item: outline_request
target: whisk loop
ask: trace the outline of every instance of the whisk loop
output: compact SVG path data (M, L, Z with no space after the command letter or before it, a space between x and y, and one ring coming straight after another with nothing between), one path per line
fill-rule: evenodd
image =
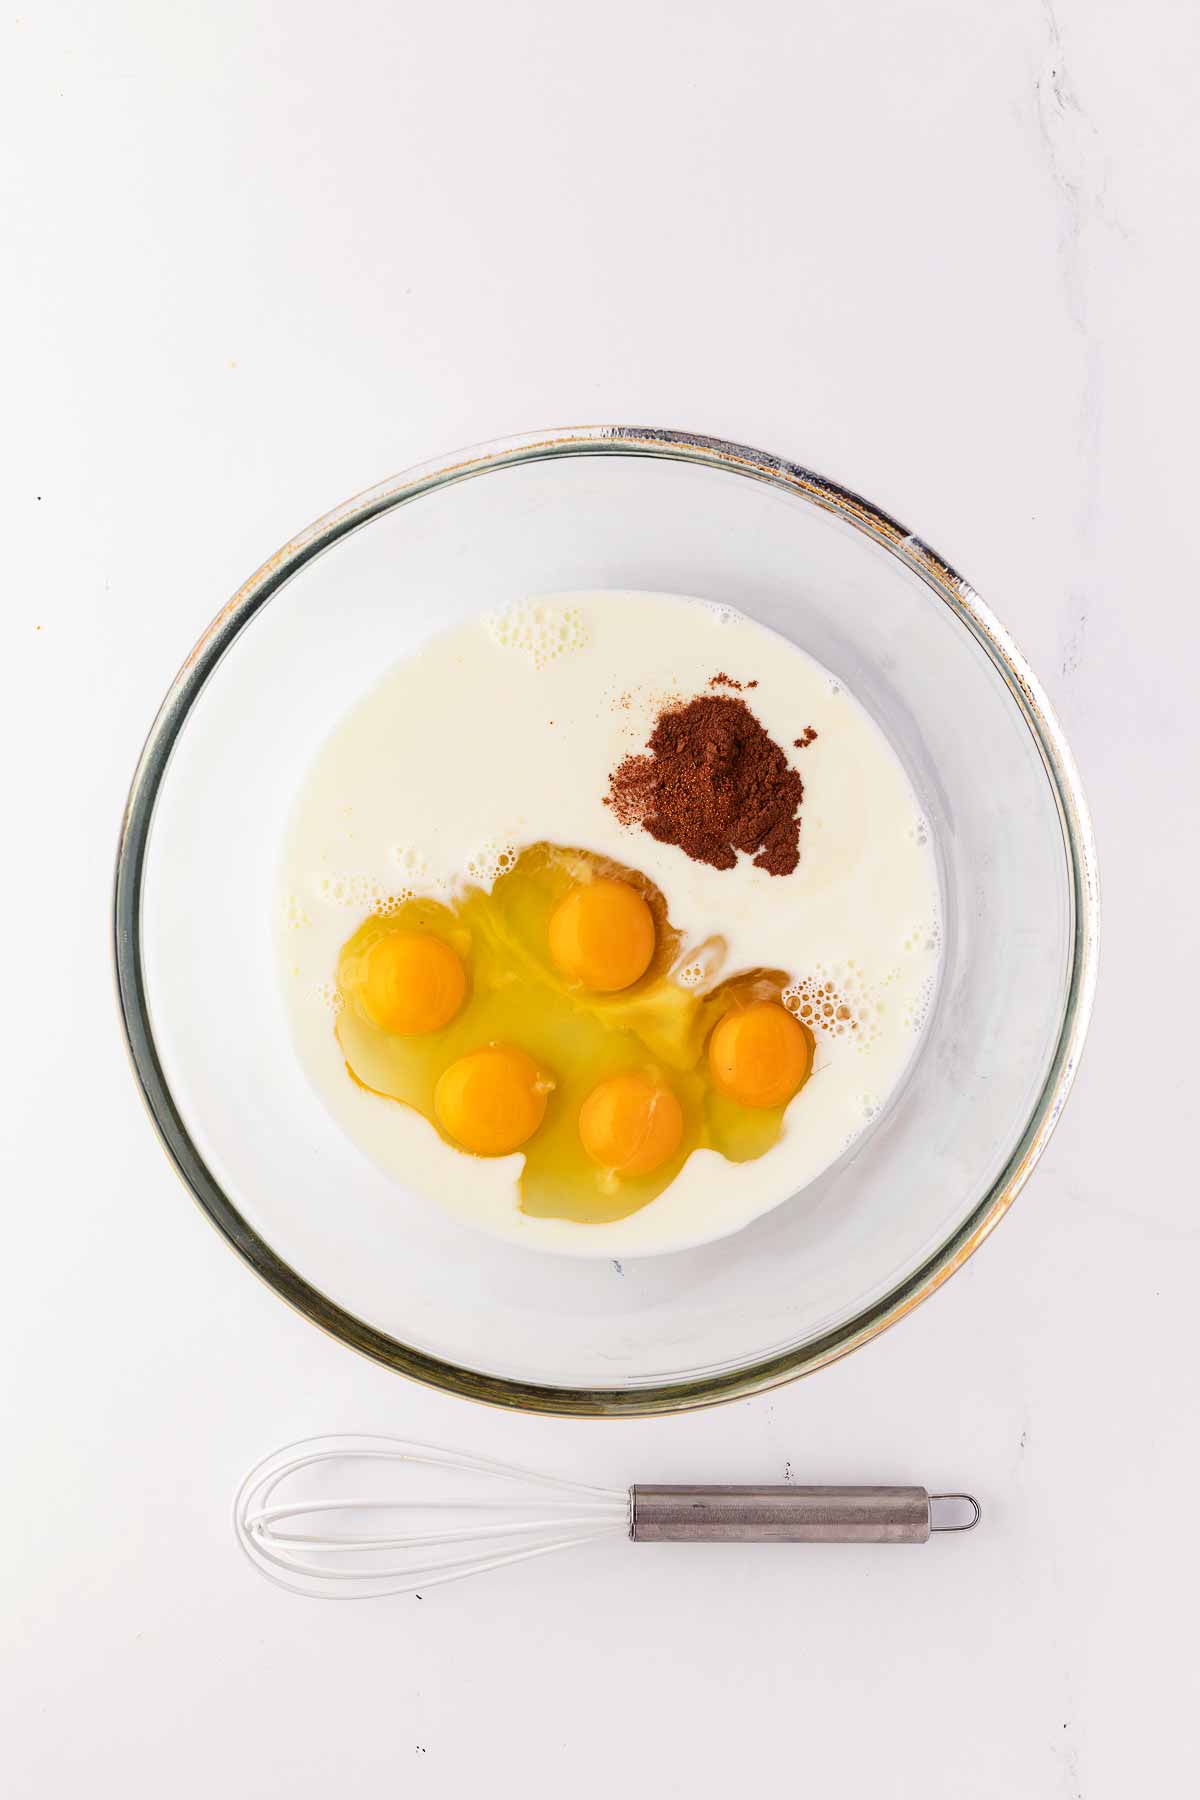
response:
M348 1436L312 1439L282 1449L248 1475L234 1503L238 1539L257 1568L279 1584L304 1593L339 1598L413 1591L629 1530L629 1493L544 1476L485 1458L382 1437ZM476 1553L463 1556L460 1550L473 1544Z

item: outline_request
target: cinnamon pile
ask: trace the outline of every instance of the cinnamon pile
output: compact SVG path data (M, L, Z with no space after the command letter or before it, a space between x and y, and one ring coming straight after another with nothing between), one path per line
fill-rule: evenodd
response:
M743 700L727 695L704 695L660 713L643 755L627 757L612 774L606 802L624 825L639 825L657 840L679 847L692 859L721 870L736 867L739 852L753 857L754 865L775 876L793 873L799 861L799 809L804 792L801 778Z

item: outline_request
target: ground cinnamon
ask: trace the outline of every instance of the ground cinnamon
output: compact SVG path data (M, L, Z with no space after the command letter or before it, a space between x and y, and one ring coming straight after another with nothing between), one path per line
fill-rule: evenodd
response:
M740 853L752 856L755 865L774 875L790 875L799 863L799 809L803 795L802 779L744 701L727 695L704 695L660 713L644 755L627 757L611 775L607 801L623 824L641 826L658 841L678 846L692 859L718 869L734 868Z

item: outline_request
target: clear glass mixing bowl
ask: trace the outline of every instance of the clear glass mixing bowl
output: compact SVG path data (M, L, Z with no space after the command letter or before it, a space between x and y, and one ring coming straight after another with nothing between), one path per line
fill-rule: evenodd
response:
M345 504L294 539L249 580L199 640L164 702L133 780L118 858L114 928L120 1002L137 1077L165 1146L192 1194L246 1262L310 1320L386 1365L453 1392L503 1405L584 1416L670 1411L750 1393L818 1367L873 1337L929 1294L983 1241L1025 1182L1064 1106L1085 1034L1095 979L1098 909L1091 829L1075 766L1037 680L978 596L925 545L859 497L760 451L680 432L605 426L514 438L413 470ZM945 946L940 991L913 1070L894 1104L844 1159L813 1186L737 1235L706 1247L622 1265L544 1255L485 1237L394 1185L345 1138L308 1087L290 1043L276 972L272 922L281 833L303 771L335 719L388 665L438 628L532 594L583 588L666 590L731 605L794 639L846 682L882 725L908 768L933 829L945 899ZM466 750L503 726L503 694L492 718L457 722Z

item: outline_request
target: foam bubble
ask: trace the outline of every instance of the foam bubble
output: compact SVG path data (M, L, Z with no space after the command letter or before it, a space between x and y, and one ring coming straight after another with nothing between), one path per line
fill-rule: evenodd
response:
M680 986L693 989L703 987L712 981L725 961L727 949L724 939L718 936L706 940L698 946L689 946L681 953L681 957L671 971L671 978Z
M299 930L311 925L311 919L300 896L294 893L290 893L285 897L283 913L285 927L290 930Z
M590 636L585 618L580 609L527 601L487 615L484 622L489 635L496 645L523 655L534 668L540 670L565 656L585 648Z
M389 916L414 897L415 889L410 885L387 887L375 876L360 872L332 872L312 876L310 884L314 897L323 905L336 910Z
M465 874L470 881L489 890L500 876L511 871L517 862L518 851L512 844L489 841L476 849L466 861Z
M382 894L381 885L375 877L355 872L326 872L312 876L311 887L315 898L323 905L340 910L369 909Z
M936 915L910 925L901 941L902 949L908 954L931 954L939 949L942 938L941 918Z
M812 973L792 983L782 994L783 1003L817 1036L834 1039L851 1039L863 1050L876 1041L880 1032L883 1006L876 991L864 978L860 965L852 958L830 964L818 963Z
M935 992L935 979L931 973L922 983L915 998L905 1012L904 1019L906 1026L915 1033L920 1032L927 1020Z
M371 911L377 916L386 918L393 915L400 910L405 903L416 897L412 888L403 888L398 891L382 894L372 903Z
M411 846L398 844L392 846L388 853L390 862L411 882L417 882L428 875L428 865L422 852Z
M335 982L324 981L316 984L313 991L315 997L320 1004L335 1015L341 1012L344 1005L344 999Z

